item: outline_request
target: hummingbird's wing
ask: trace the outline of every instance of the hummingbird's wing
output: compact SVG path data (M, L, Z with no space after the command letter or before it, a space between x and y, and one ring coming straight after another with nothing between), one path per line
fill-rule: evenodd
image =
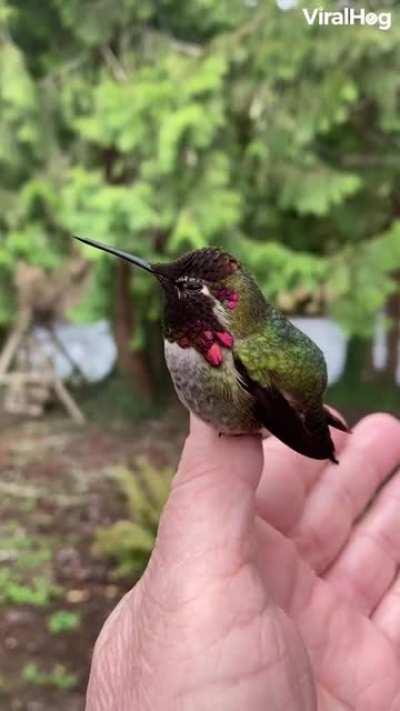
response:
M254 399L254 414L263 426L279 439L297 452L315 459L328 459L337 463L334 447L329 431L328 424L347 431L346 426L323 406L322 399L326 386L326 365L322 354L316 345L302 334L290 333L291 338L287 339L287 329L285 325L285 342L279 343L278 335L274 332L272 341L266 333L254 337L249 341L235 344L233 357L239 383Z
M234 356L234 361L238 374L239 383L254 397L254 413L259 422L284 443L294 450L306 456L316 459L330 459L336 463L334 448L326 422L319 433L317 429L314 433L307 428L304 420L275 384L271 381L268 385L262 386L251 378L245 366L238 356Z

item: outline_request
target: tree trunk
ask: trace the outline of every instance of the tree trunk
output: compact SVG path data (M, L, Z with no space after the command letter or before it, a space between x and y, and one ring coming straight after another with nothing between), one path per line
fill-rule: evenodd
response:
M132 277L132 272L128 264L119 260L116 265L117 270L116 291L115 335L118 351L118 362L122 372L128 376L137 392L148 402L154 398L154 386L152 377L145 354L142 350L132 350L131 341L134 332L135 322L134 305L132 301L130 290L130 281Z
M352 336L349 340L347 349L347 353L344 371L341 380L347 383L352 384L355 378L360 381L371 379L371 371L372 363L371 348L372 344L370 339L362 338L358 336Z
M400 273L396 273L395 278L399 288L389 297L386 308L386 315L390 318L391 323L386 334L387 358L385 371L387 376L391 382L396 382L396 375L399 362L400 350Z
M365 382L371 382L375 380L378 376L378 372L374 364L374 337L372 337L366 341L365 346L365 357L363 365L363 369L361 375L361 379Z
M115 317L114 329L118 352L118 361L120 369L131 381L137 392L148 402L155 398L156 384L151 365L152 361L143 350L133 350L131 344L136 325L135 310L131 296L130 287L132 275L132 270L126 262L118 261L116 267L117 271L116 284ZM105 180L112 185L125 185L133 182L133 176L126 171L116 170L116 165L120 156L118 150L113 146L108 146L103 151L102 156ZM166 235L161 233L156 236L159 249L165 241Z

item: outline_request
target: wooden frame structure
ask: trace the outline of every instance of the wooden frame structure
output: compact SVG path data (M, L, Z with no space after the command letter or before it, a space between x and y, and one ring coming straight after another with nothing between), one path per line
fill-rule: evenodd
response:
M32 310L27 308L22 310L15 327L11 332L0 355L0 385L5 386L6 390L3 406L7 413L38 417L43 414L46 403L53 397L57 398L74 421L80 424L85 423L85 418L82 412L62 381L57 375L52 360L43 350L33 335L33 329L34 319ZM28 351L35 349L35 354L39 355L37 367L33 367ZM57 340L53 339L54 344L65 354ZM16 367L12 369L14 362Z

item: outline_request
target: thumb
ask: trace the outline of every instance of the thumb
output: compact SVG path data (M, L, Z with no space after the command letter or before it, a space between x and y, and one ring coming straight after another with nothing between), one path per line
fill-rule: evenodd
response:
M232 661L234 667L233 678L243 673L241 655L222 654L218 638L229 639L229 632L240 618L252 619L264 605L264 590L256 580L250 566L245 566L254 555L255 492L261 475L263 455L260 439L255 437L218 437L218 433L192 416L190 433L186 441L171 493L160 521L157 539L150 561L143 576L132 591L121 601L108 620L97 641L88 692L87 711L97 711L113 708L126 709L138 708L137 696L141 688L162 690L158 708L176 708L167 702L173 693L176 702L176 688L182 693L188 678L200 688L213 674L212 669L219 667L221 657ZM242 574L236 578L236 594L232 596L232 585L227 586L239 570ZM164 669L156 685L153 669ZM147 684L143 682L143 675L150 678ZM192 657L196 662L190 667Z
M255 494L261 475L263 460L261 438L253 436L219 436L215 430L192 415L190 433L186 441L177 473L173 481L171 493L161 518L156 545L147 571L148 575L165 575L166 570L170 571L169 579L177 576L195 582L198 575L217 576L229 574L230 569L236 569L244 559L249 560L254 536Z

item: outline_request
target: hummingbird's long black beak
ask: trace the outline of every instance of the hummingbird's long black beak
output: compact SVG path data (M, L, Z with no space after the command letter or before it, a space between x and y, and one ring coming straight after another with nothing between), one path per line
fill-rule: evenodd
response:
M143 259L111 246L92 239L86 238L76 235L72 235L72 237L88 245L109 253L133 264L153 274L157 274L157 270L154 269L150 263Z

